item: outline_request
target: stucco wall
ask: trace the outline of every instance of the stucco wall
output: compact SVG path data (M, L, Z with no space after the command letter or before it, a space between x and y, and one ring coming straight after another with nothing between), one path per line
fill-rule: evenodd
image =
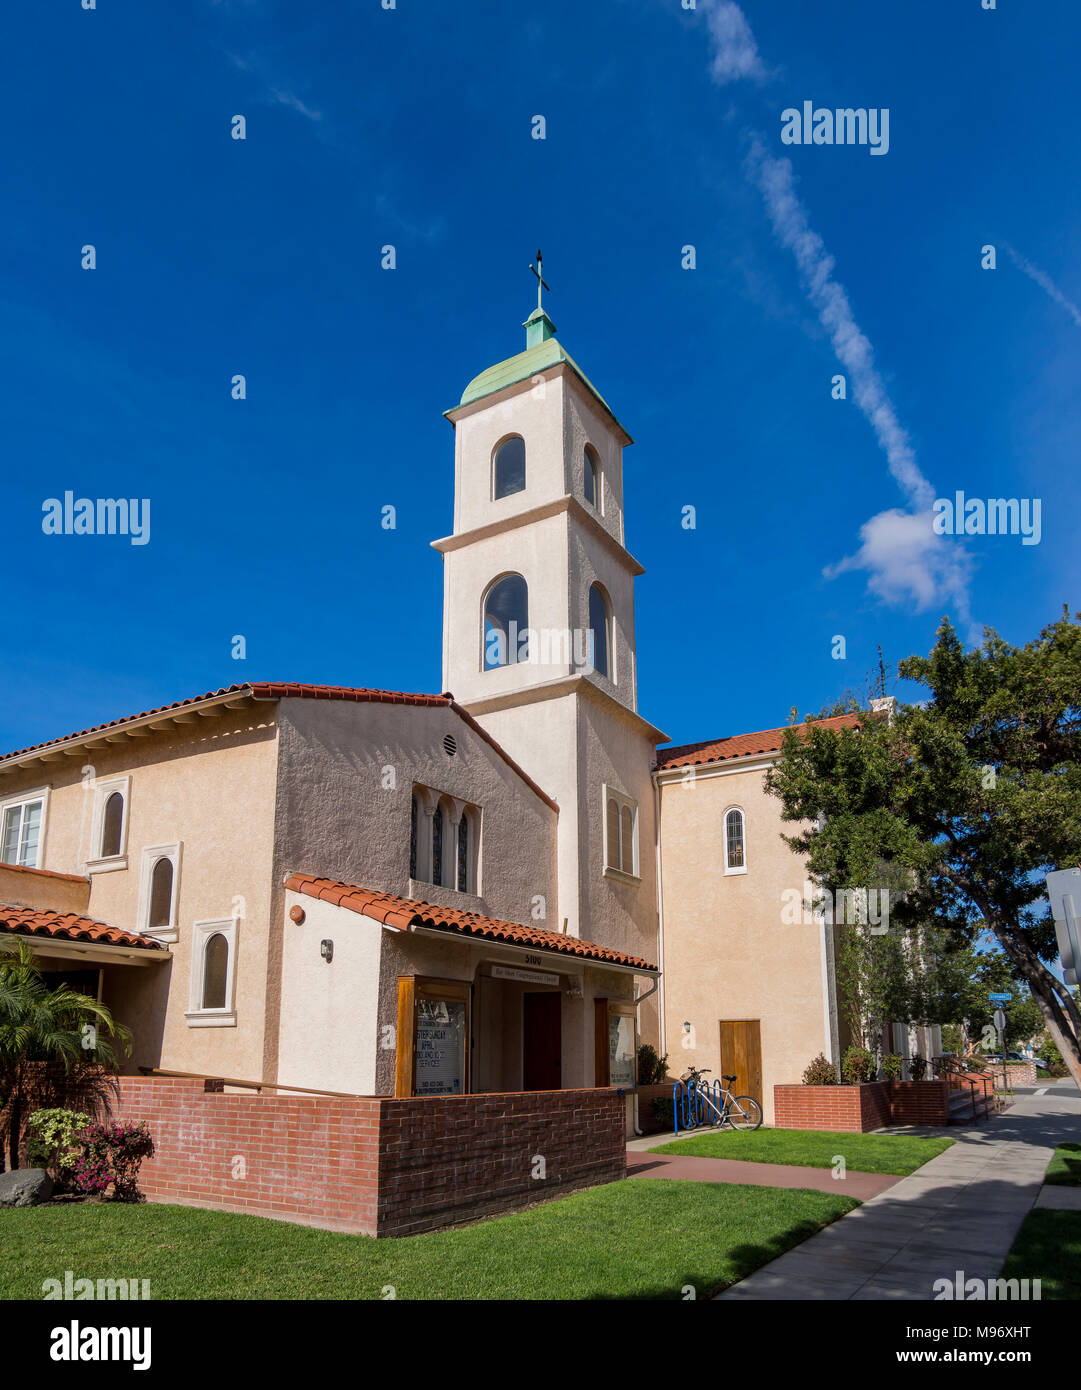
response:
M153 1065L171 1069L258 1079L261 1073L267 941L270 921L276 762L276 706L272 703L204 719L179 729L116 742L46 765L4 777L2 795L49 786L42 868L81 875L90 856L95 782L129 776L125 867L92 873L87 915L128 931L140 931L139 908L143 849L178 842L183 846L177 892L178 939L170 945L172 962L160 967L106 969L104 997L120 1021L134 1027L138 1046L126 1066ZM236 997L236 1027L191 1028L184 1016L190 1002L192 923L237 915Z
M661 790L665 1016L670 1069L676 1075L690 1063L720 1074L720 1020L761 1020L762 1098L766 1122L772 1123L774 1085L799 1081L808 1062L819 1052L830 1054L822 927L817 924L786 924L782 919L784 889L802 890L806 877L801 859L781 841L780 802L764 792L764 766L709 776L700 769L693 783L665 782ZM735 805L745 814L747 873L725 877L722 841L724 812ZM695 1047L684 1048L683 1021L693 1025Z

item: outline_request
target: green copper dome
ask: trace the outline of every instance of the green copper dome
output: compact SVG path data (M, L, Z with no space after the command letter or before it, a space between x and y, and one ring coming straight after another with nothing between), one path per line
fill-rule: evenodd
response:
M525 351L490 367L472 380L463 392L459 405L464 406L532 377L559 363L567 364L609 414L613 414L607 403L582 370L554 338L555 326L542 308L534 311L524 325L527 330L527 347Z

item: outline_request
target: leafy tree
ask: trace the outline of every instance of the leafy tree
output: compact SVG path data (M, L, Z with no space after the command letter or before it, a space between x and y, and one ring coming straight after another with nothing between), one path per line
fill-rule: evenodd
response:
M922 683L929 695L923 703L900 706L893 717L866 716L857 728L792 727L785 733L781 758L767 777L768 790L782 799L784 819L802 827L785 841L804 856L816 881L833 889L904 883L890 898L890 931L932 930L969 943L990 932L1016 976L1024 980L1071 1072L1081 1086L1081 1017L1075 1000L1047 966L1059 954L1043 888L1047 870L1081 861L1081 625L1067 611L1024 647L1013 647L988 628L981 648L966 653L947 618L942 621L929 657L911 657L898 667L900 677Z
M27 1106L42 1093L39 1062L59 1066L75 1084L70 1089L76 1093L100 1094L99 1076L102 1068L115 1070L117 1057L111 1038L130 1052L130 1032L115 1022L106 1006L64 984L51 988L35 963L29 944L19 941L17 951L0 956L0 1121L0 1169L3 1165L3 1133L6 1128L10 1168L19 1167L19 1145Z

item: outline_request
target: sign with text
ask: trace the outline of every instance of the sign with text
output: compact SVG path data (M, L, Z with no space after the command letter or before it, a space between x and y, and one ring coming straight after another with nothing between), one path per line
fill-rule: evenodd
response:
M559 974L524 969L515 967L493 966L491 973L494 978L512 980L525 983L558 986L559 982Z
M418 999L416 1007L416 1077L415 1094L420 1095L458 1095L464 1092L466 1030L466 1006L464 1001L450 1000Z

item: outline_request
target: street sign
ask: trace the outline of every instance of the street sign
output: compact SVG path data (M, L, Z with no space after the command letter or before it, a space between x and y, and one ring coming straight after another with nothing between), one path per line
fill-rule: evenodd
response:
M1055 925L1057 941L1064 970L1064 980L1069 987L1079 985L1081 970L1081 867L1050 872L1046 877L1046 888Z
M988 995L990 1002L998 1004L1007 1003L1011 1001L1012 997L1012 993L991 993Z
M1006 1024L1006 1016L1002 1009L996 1009L994 1013L994 1026L1000 1037L1000 1043Z

